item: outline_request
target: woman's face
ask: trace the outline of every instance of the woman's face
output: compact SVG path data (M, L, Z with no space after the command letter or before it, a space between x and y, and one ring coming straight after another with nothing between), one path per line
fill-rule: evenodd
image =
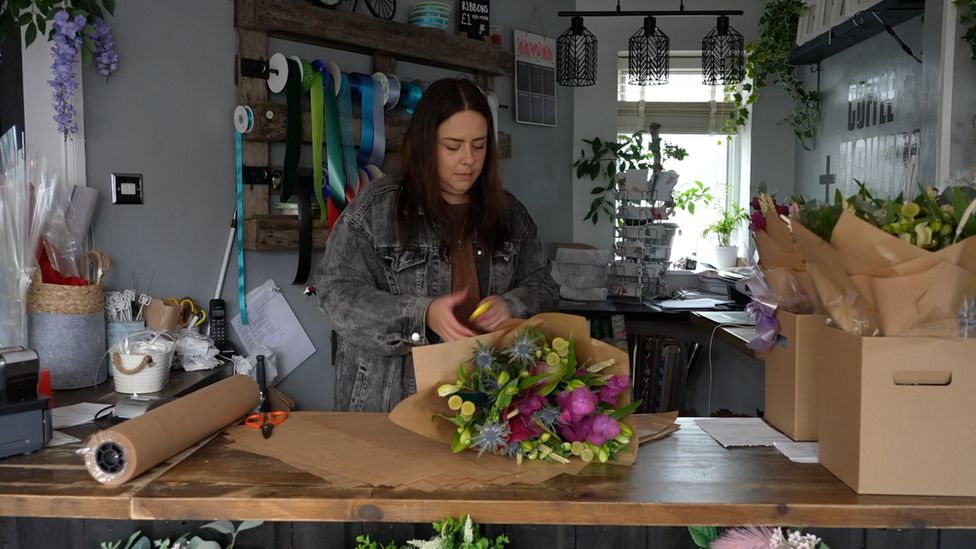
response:
M464 110L456 113L441 123L437 130L437 170L442 197L450 204L468 203L468 192L481 173L486 154L488 134L488 125L486 119L480 113L470 110Z

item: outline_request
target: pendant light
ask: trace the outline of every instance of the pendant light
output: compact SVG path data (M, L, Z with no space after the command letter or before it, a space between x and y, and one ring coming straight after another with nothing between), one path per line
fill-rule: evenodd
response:
M557 80L560 85L578 87L594 85L596 81L597 49L597 39L589 30L584 27L582 17L574 16L571 21L571 27L557 38Z
M643 26L629 38L628 57L628 83L634 85L667 84L669 79L669 37L656 27L655 17L648 16L644 18Z
M721 85L738 84L744 77L744 38L740 33L730 26L728 16L718 16L716 27L709 32L702 40L702 62L703 84L708 85Z

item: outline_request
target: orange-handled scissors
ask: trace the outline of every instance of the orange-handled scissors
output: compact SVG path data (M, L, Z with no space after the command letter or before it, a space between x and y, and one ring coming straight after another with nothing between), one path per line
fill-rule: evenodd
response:
M284 411L274 411L270 412L263 412L250 414L245 420L244 424L252 428L260 430L265 439L270 438L273 430L274 426L279 425L286 421L288 417L288 412Z

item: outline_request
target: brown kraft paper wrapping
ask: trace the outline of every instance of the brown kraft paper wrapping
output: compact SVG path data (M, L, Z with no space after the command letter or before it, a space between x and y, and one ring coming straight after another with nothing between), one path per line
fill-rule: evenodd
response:
M86 443L85 464L90 474L99 482L112 486L121 485L151 468L231 424L255 408L259 400L259 387L250 377L235 375L152 410L143 415L92 435Z
M629 375L629 358L626 352L590 337L586 318L560 313L542 313L524 321L516 320L505 323L498 331L471 338L433 345L414 347L413 353L417 392L400 403L390 413L389 417L392 422L415 433L444 443L446 453L455 428L449 422L433 418L438 413L448 415L452 412L447 406L447 399L438 397L436 391L439 384L456 382L458 365L470 361L476 342L492 345L500 349L510 346L520 326L534 326L541 330L550 341L556 336L572 338L579 364L596 363L612 358L616 362L601 373L609 374ZM635 435L631 441L631 452L622 451L618 454L616 464L632 465L636 458L638 439ZM630 402L629 392L624 392L617 406L624 406ZM633 424L628 417L624 420L633 430ZM559 468L557 464L545 464L551 468Z

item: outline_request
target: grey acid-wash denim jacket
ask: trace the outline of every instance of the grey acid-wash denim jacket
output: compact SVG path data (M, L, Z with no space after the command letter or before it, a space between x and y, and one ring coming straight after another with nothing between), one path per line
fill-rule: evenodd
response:
M325 253L315 273L320 306L340 337L334 366L336 372L335 399L337 411L388 411L404 398L416 391L411 353L413 346L439 342L439 338L425 325L426 311L433 298L451 292L451 263L431 229L423 223L415 241L401 254L395 210L400 184L399 177L391 176L373 182L348 206L336 223L328 240ZM533 221L523 205L511 195L507 194L510 239L489 258L475 245L475 257L482 297L498 295L505 301L513 318L525 318L543 311L554 310L558 304L558 287L551 277L547 260Z

